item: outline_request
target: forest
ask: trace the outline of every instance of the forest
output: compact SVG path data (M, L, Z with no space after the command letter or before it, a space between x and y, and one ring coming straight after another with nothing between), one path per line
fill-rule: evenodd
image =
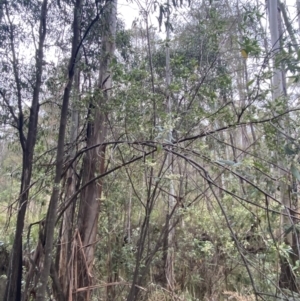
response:
M0 301L217 301L300 300L300 129L300 17L300 0L130 0L34 0L0 0ZM125 25L127 16L121 10L128 5L135 5L137 14L130 26Z

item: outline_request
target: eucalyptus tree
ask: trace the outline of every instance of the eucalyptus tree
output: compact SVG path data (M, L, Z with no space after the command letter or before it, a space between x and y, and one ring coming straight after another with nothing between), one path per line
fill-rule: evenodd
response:
M161 263L164 246L169 234L168 220L172 214L178 214L173 225L181 220L185 221L186 232L178 227L174 242L177 256L197 270L188 274L201 276L203 280L193 283L198 297L210 296L224 288L217 288L216 274L227 279L227 289L235 276L240 278L235 283L239 288L252 285L255 293L259 294L259 288L266 288L267 293L274 293L275 289L267 286L265 279L258 281L262 275L273 281L277 271L274 258L265 260L262 270L259 253L275 246L268 238L271 234L270 229L278 220L279 212L278 193L274 188L276 181L271 173L274 163L268 142L274 138L274 133L267 128L278 116L273 116L268 85L270 77L270 66L260 67L263 62L268 66L268 49L264 50L263 28L255 29L262 16L261 10L250 3L232 3L228 1L208 2L201 1L197 10L196 3L189 13L189 24L172 24L175 29L173 37L167 42L170 46L170 57L166 51L163 42L155 40L146 10L143 15L145 28L136 39L136 46L144 42L138 53L123 59L127 60L124 65L107 50L102 50L100 62L103 68L109 60L111 71L105 75L108 69L102 70L99 82L88 100L89 106L87 137L87 151L83 163L84 172L80 198L78 222L79 231L76 231L77 257L77 294L79 299L90 298L92 282L92 262L96 254L103 256L102 246L108 252L105 257L107 265L103 273L113 285L119 273L113 261L120 263L113 252L121 252L116 234L117 225L109 225L118 213L105 212L101 223L107 218L107 236L100 227L100 238L107 237L108 243L99 242L96 250L99 203L107 210L121 210L128 194L133 211L129 214L136 229L131 236L135 251L127 277L132 280L127 300L137 300L141 297L142 287L154 279L166 286L166 281L159 280L160 273L171 278ZM102 47L113 48L114 38L107 38L106 33L112 34L109 26L101 34ZM176 258L172 279L184 279L183 266ZM167 219L160 217L168 199L175 201ZM264 243L253 246L253 240L263 235ZM172 70L171 79L164 81L170 74L164 72L169 62ZM248 143L239 143L240 127ZM106 291L109 300L117 296L109 287ZM110 1L105 7L108 13L106 17L111 18ZM174 185L174 194L170 188L172 181L181 185ZM172 110L168 109L167 99L172 101ZM185 246L189 246L191 252L183 252ZM112 90L110 81L113 74L114 84ZM117 174L118 166L125 167ZM169 176L171 162L174 167ZM202 205L203 215L198 214ZM118 245L114 249L113 240ZM128 181L123 181L122 174Z
M11 125L17 130L22 151L22 171L20 192L18 200L16 232L10 259L6 292L4 300L21 300L22 262L22 247L23 243L22 238L24 226L24 221L29 198L33 163L34 149L36 142L38 127L38 122L40 103L40 94L43 81L43 73L45 69L44 59L45 43L46 35L48 30L47 25L48 1L45 0L41 2L30 1L25 3L21 2L1 2L1 30L3 38L1 42L2 58L1 65L6 69L6 74L2 79L2 84L1 93L2 103L9 113L11 121ZM26 58L22 53L27 44L36 40L35 46L32 50L35 54L33 59L35 63L31 67L34 73L26 75ZM31 27L30 42L24 37L28 34L28 26ZM29 112L26 109L26 102L30 102L31 97Z
M58 204L60 193L60 188L61 176L63 168L64 158L64 153L65 135L66 131L68 110L70 95L72 88L76 65L78 58L80 48L84 39L92 26L98 19L101 12L96 4L97 13L94 19L90 23L85 32L82 38L80 38L81 17L82 15L83 5L82 0L77 0L74 4L74 10L72 30L73 31L71 55L69 62L67 83L64 90L63 101L61 112L59 134L56 158L56 167L53 188L46 220L45 231L45 245L44 249L45 255L40 278L41 285L37 288L37 300L41 301L45 299L46 289L52 263L52 256L51 256L53 248L54 234ZM65 291L66 295L70 293Z
M135 26L131 31L117 30L117 1L101 1L56 1L51 7L61 10L55 21L72 19L68 12L73 9L73 18L70 32L72 40L67 75L63 74L66 49L70 48L69 37L55 42L64 52L56 77L51 75L45 86L45 98L62 98L59 91L63 91L59 134L52 194L46 219L40 225L45 227L40 243L42 256L39 263L32 265L32 270L41 269L34 279L39 279L38 300L45 300L48 279L51 274L56 300L90 300L97 297L97 272L105 282L106 300L125 299L135 301L154 291L152 283L162 285L173 297L178 286L193 298L214 298L225 290L253 288L256 295L263 291L273 295L276 289L266 283L276 283L276 262L275 249L288 250L285 246L273 241L271 228L279 221L280 209L279 194L276 188L279 173L273 153L280 153L274 143L277 132L273 129L279 116L286 114L286 109L279 110L268 86L273 72L269 65L270 53L260 20L263 16L258 4L239 1L202 1L191 3L191 8L184 11L185 21L175 12L179 3L160 4L159 9L159 27L166 16L166 38L163 42L149 19L152 2L141 8L143 27ZM31 95L20 68L11 68L7 76L8 83L14 79L14 89L1 90L3 107L12 115L9 122L19 129L17 121L23 121L23 131L27 136L27 111L18 109L18 85L13 76L18 75L21 80L21 90ZM13 54L13 49L9 33L18 30L9 24L9 14L4 9L1 24L8 24L2 31L6 38L1 43ZM293 57L276 53L277 60L289 68ZM56 223L62 216L61 227L56 237ZM33 7L42 15L41 2ZM57 32L51 31L51 39L61 31L58 27ZM3 70L10 65L2 59ZM29 191L23 188L20 199ZM0 8L10 7L11 3L4 3ZM16 95L16 105L9 93ZM72 99L72 113L69 108L69 99Z
M251 121L258 111L260 117L263 111L266 116L273 114L267 107L270 97L270 91L262 89L262 85L268 83L268 72L257 63L255 64L251 58L252 78L241 81L237 76L241 73L235 72L237 66L229 63L241 61L253 56L257 62L263 63L260 59L259 55L269 56L267 52L263 53L261 47L263 40L257 40L257 32L249 30L249 23L261 19L261 13L245 6L242 14L237 13L241 6L231 7L231 18L225 15L226 2L223 7L218 1L218 5L205 6L202 2L203 8L199 14L201 20L196 24L200 29L203 25L204 32L201 38L208 36L207 42L199 45L200 51L193 52L200 57L199 71L195 67L198 61L190 71L194 71L193 77L187 74L185 78L180 74L186 81L186 90L182 90L182 80L180 85L173 86L173 97L178 93L180 101L178 103L183 107L178 107L178 115L181 119L177 128L180 135L178 141L181 147L176 150L176 146L172 148L172 152L192 165L199 172L199 176L203 178L203 190L215 198L227 224L228 229L232 235L237 249L243 261L254 288L256 290L255 282L247 258L242 250L238 239L234 232L222 202L222 198L231 193L231 185L239 185L239 189L234 188L234 198L246 199L252 189L259 189L268 198L268 191L263 191L261 183L249 181L248 176L242 176L245 171L230 172L226 166L244 164L236 162L240 156L239 151L245 158L246 165L248 155L252 156L250 150L263 141L258 141L256 130L261 131L260 127ZM245 126L246 135L251 130L252 138L247 145L240 145L235 142L234 132L236 127L241 128ZM209 143L215 140L214 144L207 144L214 149L210 154L205 154L201 148L191 148L187 143L184 147L185 142L190 143L205 139ZM226 160L222 159L215 160L212 154L219 145L228 146L232 149L233 155L226 151ZM253 154L257 159L257 166L267 159L262 151L258 153L255 148ZM241 28L238 41L234 41L236 32L230 33L231 28ZM221 184L216 181L225 170L230 181L223 178ZM193 36L184 31L182 38L192 40ZM246 93L236 94L234 87L239 86ZM176 78L176 66L173 70L173 82L180 82ZM221 138L217 133L228 132L228 137ZM279 201L276 193L271 195L275 203ZM271 138L270 132L265 132L266 140ZM219 195L215 193L216 187L223 193ZM179 150L184 149L188 155L181 154ZM159 57L154 55L154 68L156 67L155 62ZM191 158L195 155L201 164ZM206 18L201 16L201 12L206 13ZM258 173L254 176L258 178L263 175ZM215 173L215 168L219 170L219 175ZM192 45L185 42L184 47ZM266 122L261 119L257 124ZM238 21L237 26L233 26L233 23ZM193 30L195 35L200 31ZM250 65L242 68L249 69ZM199 135L199 128L203 129ZM175 53L173 62L175 62L176 48ZM212 31L208 30L210 24ZM219 63L224 59L223 65ZM183 47L178 47L179 52ZM220 31L214 31L217 27ZM203 51L203 47L209 51ZM284 109L283 114L288 112ZM194 10L195 14L199 11ZM261 105L264 109L260 110Z
M59 242L59 247L57 251L58 252L59 262L56 267L58 271L58 277L60 281L62 291L65 298L68 299L70 292L70 288L72 281L72 273L69 267L69 264L72 253L71 245L72 241L74 226L74 218L76 206L76 202L72 202L72 204L65 210L62 218ZM71 165L67 171L66 177L65 198L71 197L75 193L78 186L78 179L76 171L77 164L75 160L79 130L79 112L78 108L79 94L79 89L80 75L79 68L77 68L75 76L73 94L74 94L72 104L71 115L70 143L72 148L70 154L70 159L75 161Z
M289 181L289 176L284 169L287 163L288 153L279 148L277 153L280 178L280 198L283 208L281 218L281 236L284 243L291 247L294 253L292 256L280 255L280 261L281 267L279 281L279 286L292 291L299 291L295 275L293 271L293 266L299 258L299 236L294 227L295 219L295 213L292 208L298 208L298 200L297 196L292 196L290 192L294 190L296 186L292 184L299 180L295 171L297 168L293 161L291 165L291 170L292 176ZM285 52L283 41L284 35L283 24L286 25L285 29L289 35L291 43L296 51L298 50L298 43L293 31L292 24L289 22L285 6L279 1L268 1L269 19L272 52L273 56L272 98L273 102L280 102L285 111L289 111L289 105L288 98L290 97L286 81L286 73L284 61L280 56ZM290 116L288 115L280 119L277 124L278 129L277 136L278 142L283 143L285 139L292 140L291 135L291 123ZM287 231L288 228L292 228L294 230Z
M190 126L190 121L193 120L192 112L194 107L191 105L188 112L185 110L189 100L188 93L192 94L196 80L192 81L192 76L189 71L193 72L195 67L195 60L184 61L184 53L181 58L176 51L181 49L182 44L174 51L172 47L173 57L165 54L162 47L152 53L154 47L149 47L149 35L146 34L148 45L148 61L149 71L148 80L150 84L148 88L151 96L156 106L150 107L145 100L141 99L144 106L148 105L147 108L151 113L146 117L155 119L155 129L158 135L153 139L159 143L163 143L165 152L172 152L179 146L170 144L174 138L174 144L180 136L185 136L194 129L182 127L181 118L187 121L187 126ZM149 179L145 179L147 190L147 196L142 203L145 204L145 217L143 221L136 258L135 272L133 278L133 282L127 300L136 300L138 297L138 290L136 286L141 286L144 282L155 253L162 247L163 241L168 241L173 244L172 239L168 239L170 230L173 232L176 223L169 223L169 220L177 209L179 205L178 199L184 199L184 195L180 198L176 195L168 190L166 180L169 177L172 192L172 171L170 176L167 175L170 169L169 165L172 164L173 156L170 155L171 161L166 162L167 155L162 157L161 159L159 155L152 158L153 165L149 164L145 169L145 173ZM146 249L147 243L146 238L149 234L149 225L153 216L153 208L159 206L159 201L162 197L162 193L173 201L167 219L161 230L161 234L154 243L155 247ZM174 272L172 271L173 259L171 243L168 251L168 246L165 247L167 255L166 261L169 265L165 265L164 277L169 279L165 283L169 281L169 288L174 288L174 280L170 279L170 276L174 279ZM166 86L162 85L161 83L165 67L173 63L172 70L172 76L175 83L172 87L170 80L171 75L169 69L166 73ZM175 103L174 113L167 101L171 101ZM174 133L178 131L177 137L170 139L170 132ZM145 267L141 267L143 260L143 252L145 252ZM138 91L144 91L146 86L142 86ZM166 43L173 46L173 42L167 40ZM129 85L127 95L132 88ZM214 59L210 62L214 65ZM183 83L188 83L185 87ZM155 168L156 164L160 167ZM136 189L131 182L134 190ZM204 64L207 62L203 59ZM193 39L190 35L189 38Z
M167 163L170 167L170 181L168 207L168 212L166 222L168 225L168 230L167 241L165 242L167 255L166 253L165 270L166 280L169 290L173 291L175 287L174 261L175 259L174 251L175 229L175 225L173 222L174 219L171 218L173 210L175 209L176 203L174 188L173 178L173 157L171 153L169 153ZM171 26L170 21L170 3L168 0L167 5L166 30L166 88L166 92L167 113L169 116L169 125L168 140L173 141L172 115L172 111L173 107L172 100L169 94L169 90L171 82L170 50L169 46Z
M93 180L97 174L104 174L105 170L105 142L107 130L107 121L108 115L105 108L109 101L112 87L112 76L110 66L114 57L116 33L117 15L117 1L107 1L105 4L101 21L101 57L99 63L99 75L95 98L96 103L90 103L89 119L87 127L87 148L91 149L86 152L83 164L83 179L82 183L87 186L81 191L78 219L78 234L84 247L80 253L77 253L78 268L77 277L79 287L85 288L91 286L91 273L93 265L95 249L99 211L99 205L102 195L102 180L94 181ZM89 288L77 295L78 300L89 300L90 296Z
M74 76L74 83L71 95L71 116L69 129L70 133L69 138L71 148L67 158L71 162L64 173L62 201L61 205L67 204L63 211L60 230L60 234L58 237L59 243L57 244L55 268L58 272L58 276L64 298L68 299L72 297L76 279L72 263L75 260L73 251L76 240L74 236L77 230L77 218L75 214L77 206L77 197L70 203L67 202L73 197L77 195L81 182L83 166L81 161L78 157L78 151L82 144L82 140L85 140L85 133L87 121L90 117L85 118L82 112L89 111L90 104L86 95L92 94L93 86L96 81L97 65L97 58L100 54L100 50L96 49L100 46L100 22L91 22L91 20L98 21L99 13L98 8L94 9L94 3L86 3L85 9L82 10L80 18L81 24L80 29L81 45L76 58L77 63Z

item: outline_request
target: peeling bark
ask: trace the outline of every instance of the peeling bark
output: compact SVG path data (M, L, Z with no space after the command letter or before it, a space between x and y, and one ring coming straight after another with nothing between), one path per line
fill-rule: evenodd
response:
M115 44L117 4L117 0L111 0L106 2L106 6L103 13L105 20L103 23L102 42L102 55L100 60L99 79L98 88L99 94L97 103L91 104L91 119L88 124L87 133L87 148L100 143L99 147L91 149L86 153L83 164L83 185L87 183L97 175L104 173L105 165L105 146L100 144L105 141L107 129L106 128L106 120L107 116L103 109L103 105L108 101L112 84L111 73L109 66L114 54L115 48ZM90 300L90 292L88 288L92 283L92 272L96 242L97 228L102 190L102 180L92 182L83 190L80 196L80 206L78 216L78 228L83 247L83 252L77 252L78 256L77 260L78 268L76 277L79 288L87 287L86 290L77 294L77 300L82 301Z

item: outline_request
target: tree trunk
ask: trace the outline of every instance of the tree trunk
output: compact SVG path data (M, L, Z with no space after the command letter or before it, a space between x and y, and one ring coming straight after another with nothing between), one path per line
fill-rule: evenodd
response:
M300 29L300 0L297 0L297 4L296 2L297 6L297 12L298 26L298 32Z
M76 202L72 202L72 203L65 211L63 217L61 228L61 233L59 253L59 260L58 275L62 289L65 300L68 300L69 296L72 291L72 282L73 280L71 276L73 267L73 265L70 265L71 253L72 240L73 236L74 214L75 210ZM75 76L75 88L74 86L75 95L74 100L72 105L71 126L71 134L70 143L72 146L72 150L70 154L70 160L74 159L76 152L76 141L78 133L79 114L77 109L79 97L79 72L77 68ZM66 200L74 194L76 190L77 181L76 170L76 162L73 162L68 171L67 174L65 197Z
M116 21L117 15L117 0L106 1L106 6L103 13L105 20L103 25L102 40L102 52L100 64L98 89L99 89L98 103L90 105L91 109L91 121L89 121L87 131L87 148L99 144L99 147L91 149L86 153L83 164L83 185L93 179L96 175L104 173L105 163L105 146L101 146L106 137L106 120L107 116L103 109L103 105L108 101L112 84L111 73L109 66L113 57L115 49ZM90 294L88 287L92 282L92 269L94 258L98 220L102 190L102 180L92 182L83 190L80 196L80 206L78 216L78 228L81 242L80 246L81 250L77 252L78 256L77 259L78 268L76 277L80 288L87 287L86 290L77 294L77 300L84 301L89 300Z
M6 290L4 300L11 301L17 301L21 300L22 263L22 237L24 226L24 222L29 196L29 189L31 180L34 149L36 141L39 109L39 97L42 80L44 49L44 43L46 35L46 28L47 8L48 2L47 0L43 0L41 7L40 23L39 28L39 37L38 48L36 54L36 75L30 112L27 139L24 138L23 125L23 118L22 113L20 88L18 88L18 98L20 110L18 124L20 139L23 151L22 174L21 185L18 207L17 223L13 246L10 258L9 265ZM16 85L19 86L18 72L14 55L13 54L14 60ZM14 47L13 40L12 41L11 46Z
M174 183L172 179L173 171L173 155L170 153L168 153L167 163L169 167L169 172L171 176L169 185L168 208L168 213L166 218L166 222L168 225L167 236L167 240L165 243L166 247L165 251L167 252L166 256L165 269L165 273L167 288L171 291L173 291L175 286L174 261L175 261L174 246L175 235L174 218L172 218L174 208L176 204L174 188ZM166 79L167 101L167 112L169 116L170 127L172 123L172 99L170 95L169 87L171 83L171 77L170 54L170 48L167 44L166 51ZM166 37L167 43L170 43L170 11L168 8L167 12L166 31ZM168 134L168 139L171 143L174 140L173 135L173 128L171 127ZM169 0L168 5L169 7Z
M68 81L64 91L60 122L58 141L56 160L55 178L51 197L46 219L45 242L44 253L45 253L43 266L40 277L40 285L37 291L37 301L44 301L46 300L45 296L48 279L52 262L52 256L51 256L53 247L54 231L55 226L58 201L60 192L60 184L63 165L65 134L67 122L68 108L71 89L75 71L75 68L78 51L80 35L80 29L82 0L76 0L74 8L72 51L68 69Z
M273 77L272 81L273 91L273 101L281 97L286 95L284 71L280 70L275 64L276 57L280 49L280 43L282 36L280 34L279 17L280 19L279 1L275 1L269 0L268 2L270 27L272 47L272 51L275 53L273 65ZM280 172L280 196L281 202L284 207L281 217L281 236L284 242L292 247L293 245L293 237L292 233L286 234L285 229L291 226L291 222L290 218L291 214L289 208L291 207L289 187L287 183L287 175L283 171L286 164L284 158L278 158L278 165L283 167ZM280 257L280 264L281 270L279 280L279 286L282 288L288 289L292 291L296 290L296 281L294 273L288 259L284 257ZM281 128L288 130L288 125L285 120L281 120L280 124ZM278 133L279 145L284 138L281 133ZM293 263L293 258L291 258L291 259Z
M282 14L285 26L286 29L290 37L292 42L292 46L294 47L295 51L297 51L298 53L299 49L298 44L294 33L292 25L288 17L285 4L278 0L281 13ZM297 4L298 6L298 3Z

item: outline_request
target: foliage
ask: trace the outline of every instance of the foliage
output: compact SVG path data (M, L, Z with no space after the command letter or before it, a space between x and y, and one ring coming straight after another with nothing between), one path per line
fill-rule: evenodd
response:
M87 142L91 129L98 121L94 113L98 110L105 126L104 151L95 146L99 158L94 163L97 168L92 182L103 190L97 201L100 205L93 269L90 273L93 284L92 299L123 300L232 300L245 301L260 298L267 300L290 298L299 291L281 283L285 265L298 286L299 271L298 183L300 179L298 117L299 55L287 30L282 30L280 50L275 54L266 34L264 7L245 1L222 1L192 1L189 7L181 8L185 3L155 3L159 29L149 25L149 6L141 7L141 20L130 30L118 19L115 56L111 59L105 82L99 83L100 62L109 54L103 52L106 4L101 1L85 1L81 14L80 36L81 42L76 59L75 78L70 97L71 106L67 113L67 126L58 205L54 247L52 251L54 265L58 273L64 213L72 207L70 268L74 273L77 267L73 255L84 248L76 237L81 213L80 202L84 188L85 160L89 155ZM0 6L0 49L0 68L2 72L0 83L0 203L1 207L0 222L3 228L0 239L12 249L22 181L23 148L20 143L22 131L27 136L29 129L30 104L34 93L36 42L39 30L40 1L18 1ZM24 252L43 248L44 222L46 218L55 174L56 154L63 93L67 85L72 36L72 1L55 1L49 6L44 66L40 94L38 124L23 237L24 257L34 259ZM286 94L274 99L272 80L275 67L287 75ZM167 255L173 252L174 287L167 280ZM36 283L26 267L23 278L30 291L35 291ZM166 82L167 49L170 53L171 83ZM290 204L288 208L281 203L282 194L287 194ZM172 29L171 39L164 39L163 29ZM58 294L57 288L48 286L49 296ZM109 79L114 85L107 91L102 88ZM174 241L170 240L170 224L175 228ZM99 163L102 159L106 176L101 175ZM70 195L68 189L73 180L75 193ZM78 119L74 137L74 117L77 113ZM290 221L279 227L286 215ZM71 284L77 283L76 275L72 274ZM282 182L288 186L284 192Z

